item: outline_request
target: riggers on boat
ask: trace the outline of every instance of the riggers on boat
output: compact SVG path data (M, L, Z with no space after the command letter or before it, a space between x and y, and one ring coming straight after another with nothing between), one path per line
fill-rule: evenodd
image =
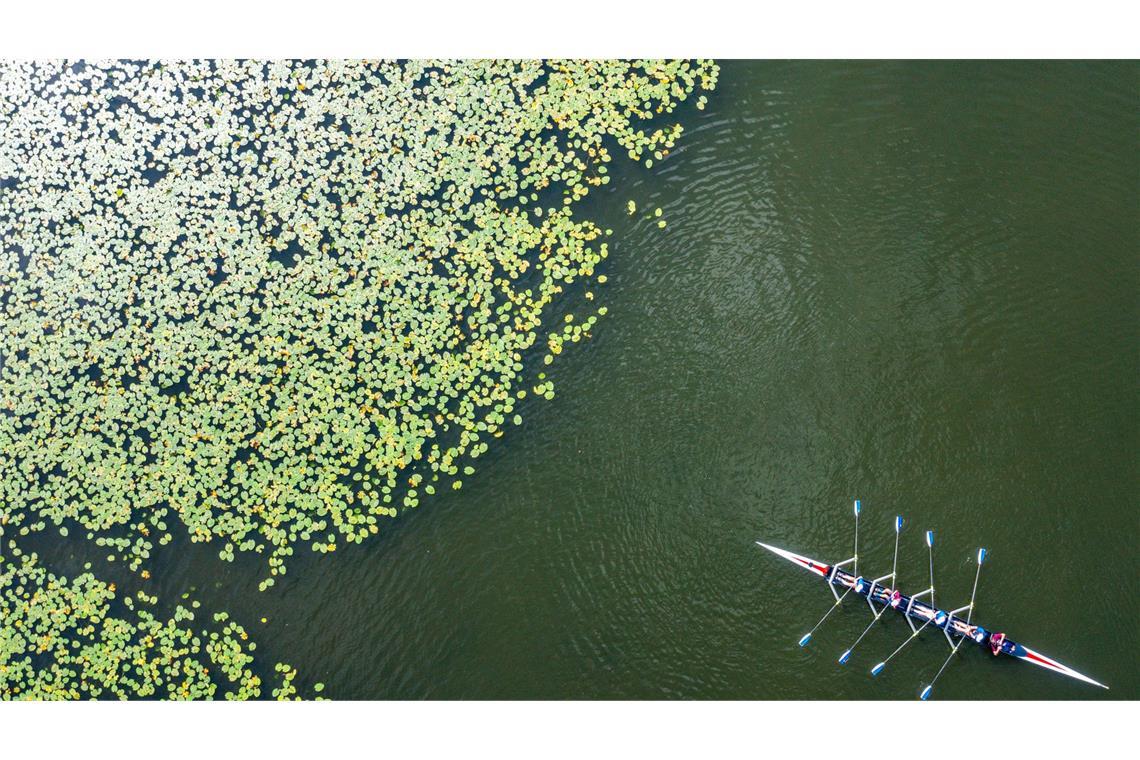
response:
M986 549L980 548L977 555L977 570L969 604L950 611L938 609L934 598L933 557L934 531L925 531L925 541L928 548L930 576L930 587L911 595L904 594L896 588L898 547L904 521L901 516L895 518L895 547L891 573L869 580L860 575L858 569L858 528L861 503L857 499L854 504L855 524L855 553L851 558L835 564L821 562L757 541L757 544L826 580L835 599L834 603L812 629L799 640L800 647L807 646L815 632L851 592L864 597L871 610L872 620L852 645L839 656L838 663L847 664L855 648L887 609L893 609L904 616L913 633L887 657L870 669L871 675L878 676L890 661L928 626L940 629L949 643L950 654L932 680L920 691L920 698L926 700L932 693L934 684L965 641L971 641L985 648L995 656L1007 655L1103 688L1108 687L1042 654L1011 640L1003 633L991 632L971 622L980 570L986 556ZM966 618L958 617L962 612L966 613Z

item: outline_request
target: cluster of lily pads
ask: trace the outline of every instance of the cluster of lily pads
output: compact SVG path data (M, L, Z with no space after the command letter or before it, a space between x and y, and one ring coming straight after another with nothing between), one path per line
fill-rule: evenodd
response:
M263 679L252 670L254 645L245 629L222 613L215 614L210 625L194 627L195 611L179 605L170 619L162 620L146 608L157 600L139 591L137 605L130 597L118 599L114 585L101 582L88 572L69 580L46 571L35 554L24 554L12 545L0 560L0 699L63 700L93 698L215 699L241 700L262 697ZM296 670L278 663L272 697L279 699L297 699ZM122 605L119 614L112 613L113 605Z
M180 529L196 541L217 540L223 560L239 551L267 553L271 583L297 545L325 553L378 532L378 522L474 472L474 461L517 415L516 407L531 384L524 369L532 347L549 349L545 361L585 336L604 307L546 328L570 285L605 282L596 272L607 255L604 230L574 214L573 203L609 180L607 166L616 147L649 166L667 154L682 131L678 123L656 125L695 91L713 89L719 69L709 61L496 61L389 62L353 61L3 62L0 66L0 415L0 535L73 526L137 568ZM161 625L137 623L155 636Z

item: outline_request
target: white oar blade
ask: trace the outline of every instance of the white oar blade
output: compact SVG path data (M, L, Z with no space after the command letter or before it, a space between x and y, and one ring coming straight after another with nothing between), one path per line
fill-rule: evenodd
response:
M829 566L824 563L757 541L758 545L812 572L821 577L825 577Z
M1109 687L1090 678L1023 645L1019 648L1024 649L1024 654L1014 655L1021 659L1039 666L1105 689Z

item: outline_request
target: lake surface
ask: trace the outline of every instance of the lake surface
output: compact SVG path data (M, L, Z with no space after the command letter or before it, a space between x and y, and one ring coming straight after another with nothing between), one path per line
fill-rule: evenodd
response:
M610 308L588 343L567 349L549 373L558 386L555 401L526 402L523 424L499 442L463 489L431 500L376 539L323 557L300 551L274 589L259 594L263 557L221 563L210 548L184 546L162 552L148 590L171 602L192 588L205 607L227 609L252 630L264 661L287 660L334 698L526 698L911 699L948 652L942 636L928 632L875 680L866 672L910 633L900 616L886 614L844 668L834 661L870 620L866 605L850 603L826 623L806 650L795 644L833 599L819 580L756 547L757 538L829 562L851 555L851 499L862 498L861 567L873 574L889 573L895 513L907 517L899 557L900 584L911 591L926 587L925 528L936 530L935 578L942 607L967 603L979 544L991 552L979 583L976 620L1112 686L1110 693L967 646L938 682L937 698L1140 698L1140 634L1138 472L1140 70L1135 64L729 62L705 110L679 114L687 130L674 154L651 170L619 160L612 184L583 202L581 214L614 229L600 301ZM647 212L660 206L669 225L661 230Z

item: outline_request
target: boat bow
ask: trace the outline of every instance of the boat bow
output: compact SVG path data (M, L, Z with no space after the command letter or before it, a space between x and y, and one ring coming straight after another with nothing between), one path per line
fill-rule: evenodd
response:
M1011 654L1019 659L1070 677L1106 689L1110 689L1106 685L1096 681L1042 654L1022 645L1018 644Z
M790 561L799 566L812 572L821 577L825 577L830 569L830 565L761 542L757 540L758 545Z

